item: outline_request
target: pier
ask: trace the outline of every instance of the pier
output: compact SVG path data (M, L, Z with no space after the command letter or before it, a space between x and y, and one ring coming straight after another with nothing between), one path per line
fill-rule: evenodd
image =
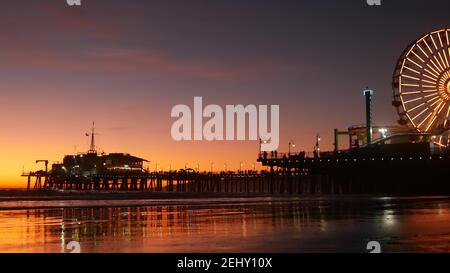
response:
M406 194L410 193L435 194L450 193L450 185L443 177L450 177L450 154L410 155L396 156L385 153L378 155L372 151L369 156L364 155L344 154L330 156L324 155L320 157L304 157L300 154L293 155L281 154L276 157L259 157L258 161L264 166L268 167L268 171L256 172L252 171L232 172L185 172L181 171L104 174L100 174L88 176L62 176L46 171L31 172L22 174L27 180L27 190L80 190L105 191L181 192L198 193L255 193L312 195L331 194Z
M136 174L136 173L107 174L93 175L89 177L77 176L79 177L66 177L56 176L51 173L40 171L21 174L28 179L27 190L34 190L56 189L65 190L87 190L120 191L140 191L159 192L163 191L172 192L216 192L233 193L257 192L261 193L270 192L273 188L268 181L269 175L266 173L247 172L231 173L197 173L175 172L156 172Z
M366 88L363 92L366 103L366 124L361 126L350 126L347 131L334 130L334 150L330 152L322 152L319 147L320 135L316 136L316 143L312 154L304 152L291 153L291 149L296 145L290 140L288 153L262 151L263 139L259 141L259 152L257 160L263 167L267 167L266 171L211 172L201 172L186 168L178 171L158 171L152 172L144 169L144 164L147 160L125 153L99 154L96 149L94 123L90 134L85 134L91 137L91 145L87 152L74 155L66 155L61 163L54 163L48 171L48 160L36 160L36 163L45 162L45 170L21 174L27 178L27 190L66 190L113 191L170 192L203 193L256 193L305 195L344 194L368 194L437 195L450 194L450 184L446 180L450 175L450 123L441 124L421 130L402 125L378 126L373 124L371 105L373 90ZM339 144L339 135L348 135L348 148L341 150Z
M276 180L281 179L288 182L280 185L296 188L298 194L420 194L450 194L450 183L444 178L450 176L450 154L418 155L368 155L342 154L330 157L326 156L313 158L303 158L297 155L274 158L259 158L260 163L271 168L270 176ZM282 188L280 192L286 192Z

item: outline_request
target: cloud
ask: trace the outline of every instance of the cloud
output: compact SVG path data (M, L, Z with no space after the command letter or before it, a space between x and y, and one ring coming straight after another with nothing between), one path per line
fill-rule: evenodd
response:
M182 58L179 53L165 48L160 44L152 44L141 37L147 22L139 4L105 6L106 11L100 12L101 5L96 2L86 2L89 7L80 9L67 7L64 2L47 2L11 1L1 7L0 16L0 55L4 67L11 69L42 71L54 70L71 73L71 72L92 73L100 72L139 75L170 78L178 77L184 78L223 80L243 80L292 71L293 66L269 57L271 56L242 58L232 55L230 63L225 56L206 54L189 57L189 48ZM153 34L160 37L167 37L163 27ZM13 11L22 10L22 17L19 21ZM181 43L186 38L179 38Z
M134 75L149 73L155 76L159 76L212 79L221 80L240 80L248 78L254 78L275 73L281 73L293 70L293 66L285 64L263 60L255 60L251 62L242 62L231 65L221 64L214 64L209 60L188 60L174 57L169 54L154 49L146 48L129 48L111 47L83 46L78 49L65 52L51 50L35 49L25 51L20 49L8 49L8 54L3 60L10 68L17 67L28 69L37 68L40 70L61 70L91 73L94 72L111 72L130 73Z

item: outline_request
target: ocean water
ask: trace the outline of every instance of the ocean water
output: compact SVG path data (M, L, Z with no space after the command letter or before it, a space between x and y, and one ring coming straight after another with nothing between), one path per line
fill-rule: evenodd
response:
M382 252L450 252L450 197L411 197L407 198L373 197L355 197L305 197L182 199L152 200L66 201L0 201L0 252L69 252L68 243L74 241L79 244L81 252L367 252L368 241L380 242Z

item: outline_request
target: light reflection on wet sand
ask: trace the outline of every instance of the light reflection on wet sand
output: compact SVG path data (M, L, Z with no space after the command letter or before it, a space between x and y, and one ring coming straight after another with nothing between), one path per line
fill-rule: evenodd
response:
M450 251L450 198L328 198L314 199L282 198L274 201L228 203L224 204L199 204L140 206L132 207L56 208L48 209L0 210L0 252L67 252L66 245L69 241L80 241L82 252L366 252L367 241L376 240L380 242L384 252L405 252Z

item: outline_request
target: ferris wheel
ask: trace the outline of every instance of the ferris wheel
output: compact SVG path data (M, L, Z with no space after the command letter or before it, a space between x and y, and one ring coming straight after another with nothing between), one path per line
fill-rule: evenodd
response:
M408 46L402 54L397 64L393 77L394 100L393 105L396 107L400 117L399 123L403 125L408 124L421 133L429 133L438 132L446 129L450 129L450 40L450 29L441 29L425 35L418 39Z

